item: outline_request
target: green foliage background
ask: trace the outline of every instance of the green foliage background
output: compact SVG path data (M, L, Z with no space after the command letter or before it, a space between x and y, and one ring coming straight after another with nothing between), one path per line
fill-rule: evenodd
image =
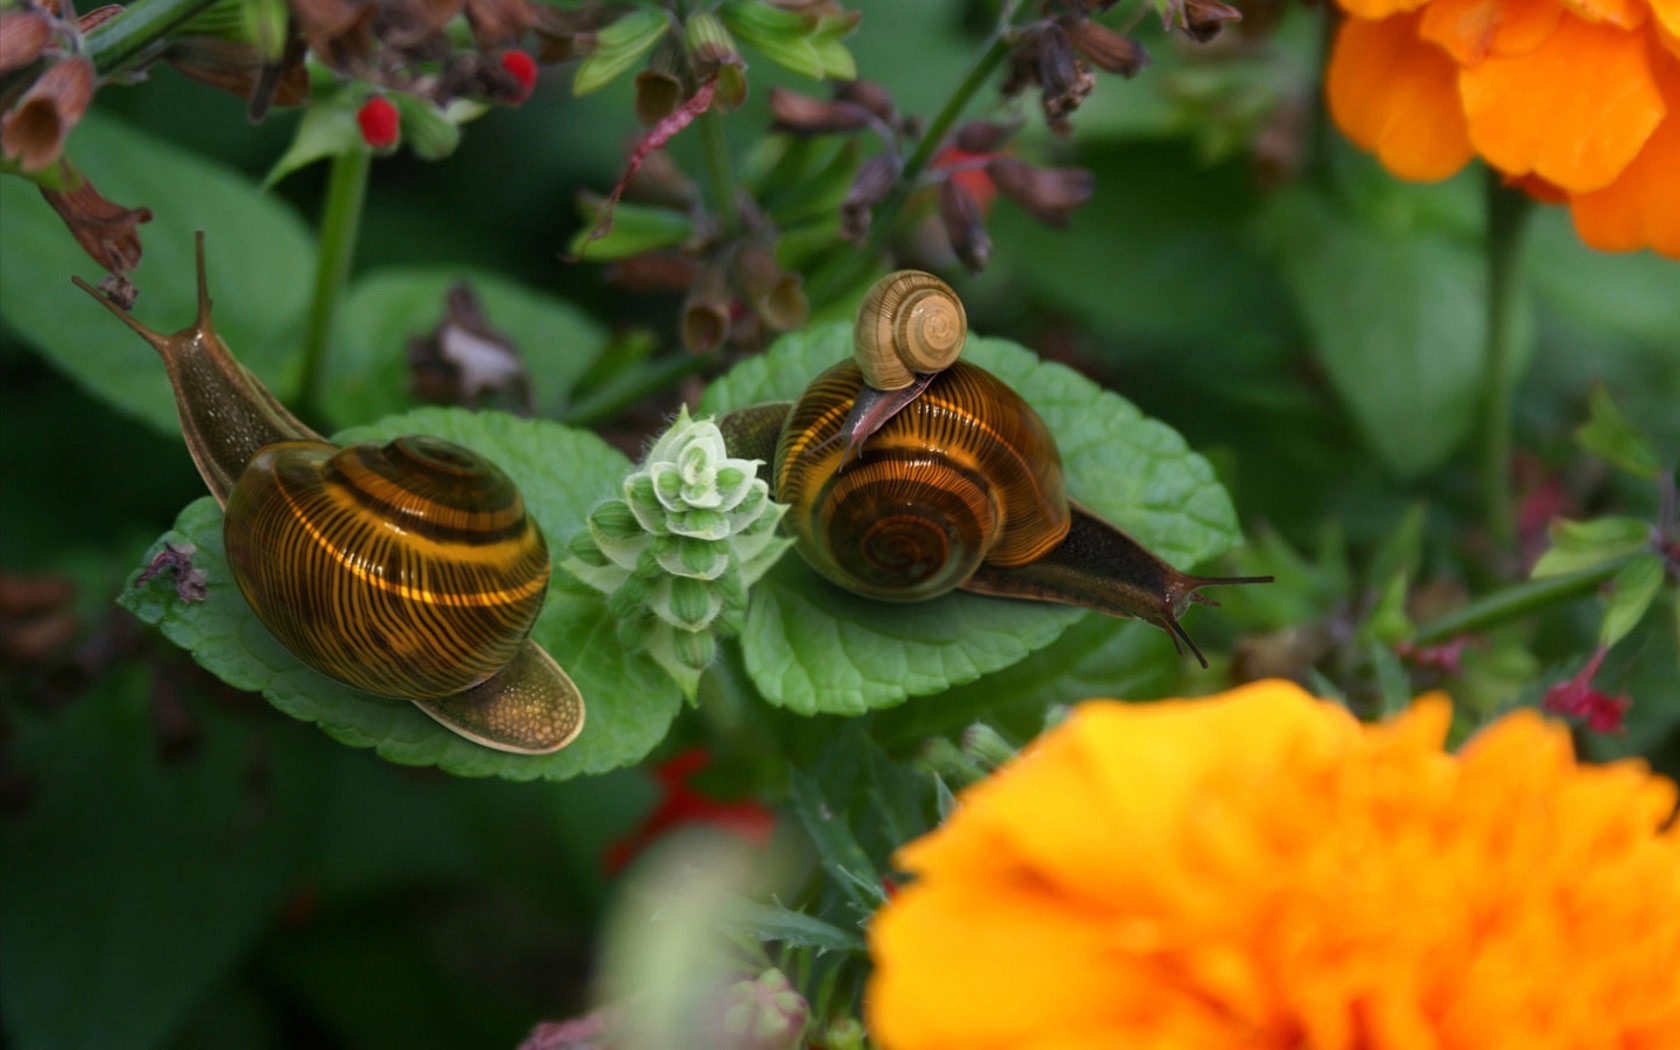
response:
M0 1014L16 1047L513 1046L534 1019L576 1012L608 884L600 859L654 804L652 781L633 768L555 783L460 779L378 757L485 774L494 763L407 708L335 696L277 660L238 679L357 749L205 677L147 629L137 654L90 681L4 672ZM1478 418L1485 302L1479 184L1471 173L1437 186L1402 185L1332 138L1329 182L1272 189L1183 95L1184 59L1155 34L1156 65L1134 82L1105 81L1065 142L1029 132L1026 152L1094 170L1097 193L1065 232L1041 228L1005 202L994 212L995 261L982 277L958 282L975 329L1068 362L1127 400L1100 400L1058 365L1040 365L1001 342L983 346L1031 399L1077 388L1056 428L1094 446L1069 449L1070 472L1141 534L1136 475L1103 487L1107 451L1162 421L1185 438L1146 430L1225 503L1159 534L1182 566L1229 546L1237 519L1293 581L1192 621L1203 640L1270 627L1387 582L1338 579L1332 551L1374 560L1402 519L1416 527L1412 579L1475 579L1476 481L1466 440ZM430 326L445 283L467 276L531 365L540 412L563 417L611 332L638 318L675 318L677 299L634 297L558 256L577 229L573 192L611 185L632 126L627 81L573 99L560 74L519 110L498 110L468 128L461 151L437 165L402 154L376 162L352 283L325 382L326 425L391 435L422 422L474 432L480 424L411 410L399 357L407 336ZM133 625L112 603L163 532L177 528L214 564L220 531L179 439L162 368L67 281L91 266L28 185L0 178L0 570L71 577L84 639L122 637ZM809 572L790 559L769 578L741 646L728 648L713 700L745 724L711 786L738 794L780 783L852 714L875 708L869 735L898 757L981 716L1022 740L1041 724L1043 705L1103 694L1145 699L1202 688L1155 632L1060 610L1039 610L1036 634L1009 617L1019 653L971 645L997 608L976 598L961 631L910 610L902 623L834 598L829 614L902 644L904 673L850 681L822 638L788 636L814 594ZM218 324L243 361L284 397L295 393L322 169L304 169L264 195L256 185L289 143L292 115L249 126L241 103L159 68L143 86L104 90L71 149L112 200L151 206L138 316L167 331L191 318L191 235L206 229ZM1674 464L1680 429L1680 266L1648 255L1598 255L1579 245L1561 211L1540 213L1524 255L1518 445L1556 470L1593 471L1568 441L1598 380ZM652 711L554 759L565 773L611 770L656 748L716 742L719 724L680 716L676 691L646 666L592 666L585 652L600 600L560 588L538 632L582 683L636 681ZM913 113L936 109L976 50L965 4L870 1L850 45L860 68ZM1637 698L1625 736L1583 741L1599 757L1641 753L1670 772L1680 768L1676 623L1670 601L1611 655L1604 675ZM1500 685L1538 668L1557 681L1590 649L1599 610L1584 598L1525 637L1526 664L1503 649L1471 663L1470 683L1501 704L1523 699ZM508 469L538 473L556 455L593 474L543 520L560 541L627 459L605 445L532 422L506 440L530 453ZM249 630L226 587L187 616L167 617L162 590L126 593L124 605L186 645ZM751 362L707 394L706 408L727 408L801 384L836 340L786 346L782 373ZM1287 24L1261 77L1279 89L1311 92L1313 25ZM759 62L748 106L725 122L738 156L762 139L767 85L794 79ZM1655 516L1650 489L1610 476L1591 490L1623 514ZM196 744L176 749L178 715ZM694 171L690 141L673 150Z

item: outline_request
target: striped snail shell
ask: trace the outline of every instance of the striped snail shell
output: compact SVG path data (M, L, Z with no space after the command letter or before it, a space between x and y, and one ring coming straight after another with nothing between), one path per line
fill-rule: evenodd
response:
M446 697L480 684L512 660L529 633L544 602L550 569L547 545L511 480L496 465L463 447L431 436L404 436L388 443L341 446L300 440L267 445L255 455L234 487L226 507L224 537L230 567L245 598L270 632L305 663L359 690L406 699Z
M988 371L959 361L943 372L936 383L873 435L862 458L841 469L845 452L833 439L865 380L855 362L844 362L828 370L810 385L787 417L774 457L776 498L792 506L785 521L805 559L825 577L856 593L883 600L912 601L934 597L966 583L984 563L1011 567L1039 559L1064 540L1071 523L1058 451L1042 420L1013 390Z
M900 270L881 279L869 290L859 310L854 329L854 353L865 382L878 391L895 391L911 386L918 377L940 372L957 360L967 336L967 317L961 299L944 281L924 271Z
M537 755L562 748L581 732L585 709L574 683L546 652L528 638L545 599L550 569L547 543L509 477L481 455L442 438L420 435L345 447L328 442L289 413L232 355L211 324L202 235L198 239L199 310L195 325L169 336L152 331L78 278L79 284L160 353L169 375L186 444L211 493L225 509L223 536L231 573L256 616L284 647L314 670L361 691L411 701L447 728L486 747Z

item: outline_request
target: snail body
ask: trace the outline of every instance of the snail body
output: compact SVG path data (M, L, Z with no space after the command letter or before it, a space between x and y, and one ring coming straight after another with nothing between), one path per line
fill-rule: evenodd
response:
M1074 605L1153 623L1207 664L1178 619L1191 602L1213 604L1196 592L1203 586L1271 582L1272 577L1205 577L1183 573L1160 559L1123 531L1067 498L1059 452L1040 416L1004 382L977 365L954 361L918 379L914 394L882 415L880 395L859 367L867 349L859 345L856 357L817 376L796 402L752 406L725 416L719 423L733 454L772 463L774 498L792 506L785 520L804 559L824 577L854 593L888 601L919 601L957 589L1002 597ZM883 279L865 302L856 326L857 340L894 326L877 312L889 309L881 285L904 280L902 272ZM860 412L871 425L859 429Z
M174 389L184 437L206 485L225 510L223 534L231 573L256 616L281 644L308 666L355 689L411 701L450 730L495 749L521 753L550 753L575 739L583 725L583 702L567 674L528 636L544 603L550 570L547 544L511 479L489 460L455 443L425 434L345 447L330 443L296 419L233 357L212 326L201 235L198 247L199 312L195 325L171 336L154 332L83 282L76 281L161 353Z

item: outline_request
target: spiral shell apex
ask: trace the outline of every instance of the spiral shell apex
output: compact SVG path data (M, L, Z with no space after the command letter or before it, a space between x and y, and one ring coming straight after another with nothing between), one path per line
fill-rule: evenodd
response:
M311 667L359 690L406 699L445 697L475 687L513 660L542 610L550 569L547 545L511 480L490 461L456 444L430 436L407 436L388 443L344 447L305 441L273 443L254 456L230 496L223 528L235 580L259 619L290 650Z
M895 273L875 283L859 310L854 331L855 357L867 383L879 391L901 390L914 382L916 375L938 372L950 366L959 356L967 336L966 312L959 296L941 279L922 271L906 270Z

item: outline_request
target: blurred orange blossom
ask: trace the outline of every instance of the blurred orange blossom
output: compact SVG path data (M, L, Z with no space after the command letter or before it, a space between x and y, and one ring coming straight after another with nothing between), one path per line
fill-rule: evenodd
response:
M1348 14L1337 35L1326 83L1331 114L1344 132L1399 177L1423 181L1447 178L1475 155L1543 199L1568 202L1580 237L1596 248L1618 251L1647 247L1680 258L1680 0L1336 0Z
M885 1050L1095 1050L1099 1048L1431 1048L1680 1047L1680 846L1675 784L1630 761L1595 767L1575 762L1566 729L1524 709L1484 729L1457 755L1442 751L1451 707L1436 693L1387 725L1368 726L1289 683L1271 680L1209 698L1140 705L1091 700L994 776L968 790L946 825L901 850L898 862L917 877L877 914L869 934L876 968L867 999L871 1029Z

